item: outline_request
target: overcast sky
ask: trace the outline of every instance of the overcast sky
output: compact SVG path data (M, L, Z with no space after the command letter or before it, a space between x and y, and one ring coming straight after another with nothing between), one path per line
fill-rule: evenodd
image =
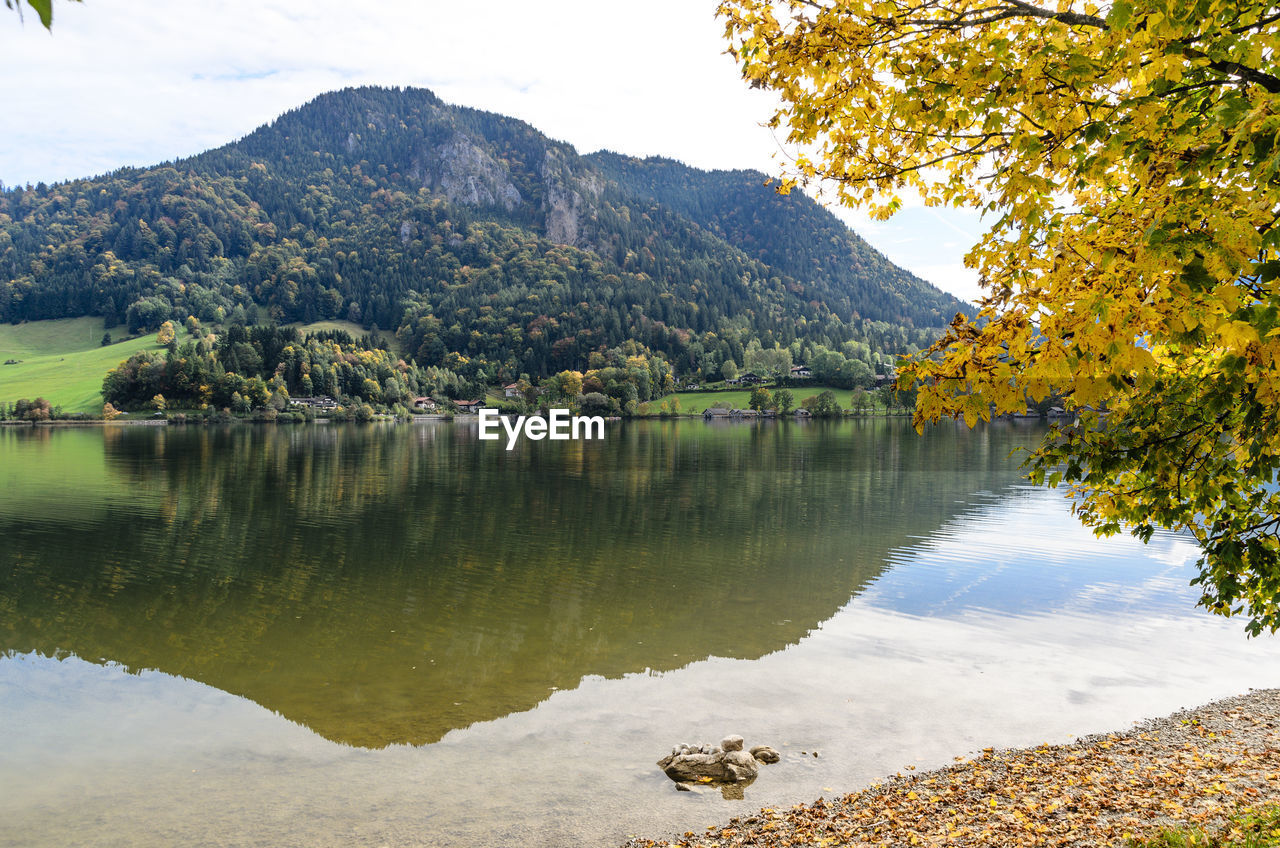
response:
M0 8L0 77L5 80L0 119L0 178L7 186L93 175L125 165L150 165L227 143L325 91L358 84L411 85L429 87L444 100L516 116L585 153L604 148L636 156L663 155L703 168L753 168L777 174L779 143L762 124L771 114L771 95L746 88L724 46L723 27L714 16L715 0L491 0L482 4L428 0L358 4L333 0L187 0L167 5L137 0L56 0L52 35L28 12L23 25L14 13ZM873 222L850 210L833 209L890 259L947 290L972 300L978 290L960 258L981 232L976 218L965 214L910 207L887 223Z

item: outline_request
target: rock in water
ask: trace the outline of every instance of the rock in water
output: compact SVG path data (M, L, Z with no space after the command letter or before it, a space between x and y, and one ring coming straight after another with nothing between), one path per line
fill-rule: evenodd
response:
M738 735L731 735L726 737L721 741L720 746L725 752L738 751L742 751L744 744L744 740L742 736Z
M750 754L741 750L724 752L720 756L726 768L733 776L733 782L739 782L754 779L758 773L758 766L754 757Z
M779 753L774 749L768 746L756 746L749 750L751 755L754 759L767 764L771 764L779 762L781 758Z
M754 779L758 773L757 761L749 754L739 750L710 753L693 752L670 755L658 761L659 766L669 778L677 782L695 783L708 780L720 783L733 783Z

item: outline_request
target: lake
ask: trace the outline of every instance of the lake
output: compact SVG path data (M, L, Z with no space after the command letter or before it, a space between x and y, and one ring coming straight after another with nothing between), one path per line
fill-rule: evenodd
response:
M1179 535L1099 540L1076 523L1062 494L1024 486L1013 453L1039 441L1040 425L938 426L918 437L901 419L822 423L619 422L598 442L480 442L474 423L53 429L0 428L0 845L613 845L628 837L699 829L743 812L845 793L908 767L935 768L983 747L1058 742L1276 682L1280 643L1195 608L1194 545ZM738 799L677 791L654 764L678 742L716 741L732 732L783 752Z

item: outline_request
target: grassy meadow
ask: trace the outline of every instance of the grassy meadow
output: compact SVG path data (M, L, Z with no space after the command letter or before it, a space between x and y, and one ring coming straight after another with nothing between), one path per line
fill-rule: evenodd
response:
M0 363L18 359L17 364L0 365L0 401L11 403L22 398L44 397L54 406L61 406L65 413L98 413L102 407L101 386L106 373L139 351L164 349L156 344L154 331L125 341L127 331L123 325L104 330L100 317L25 322L17 325L0 324ZM342 321L325 321L311 324L293 324L304 334L326 330L343 330L358 338L368 332L359 325ZM179 344L188 337L185 329L175 320ZM104 348L101 343L104 332L110 332L115 341ZM393 334L381 333L390 344L396 342Z
M657 414L662 403L673 397L678 398L680 404L679 409L680 414L700 414L717 403L727 402L734 408L748 408L751 393L751 389L735 389L733 390L680 392L650 401L640 405L640 414ZM828 387L811 385L787 387L794 397L793 408L803 405L804 399L818 394ZM832 390L842 409L849 409L853 390L833 388ZM772 395L774 387L767 387Z
M114 339L123 339L127 332L122 325L105 331L100 317L79 318L29 322L16 325L0 324L0 363L18 359L18 364L0 365L0 401L11 402L24 398L45 397L53 406L61 406L64 412L99 413L102 406L101 389L103 379L107 372L138 351L162 349L156 344L154 332L135 339L116 341L105 347L100 345L104 332L110 332ZM186 334L180 329L179 337Z

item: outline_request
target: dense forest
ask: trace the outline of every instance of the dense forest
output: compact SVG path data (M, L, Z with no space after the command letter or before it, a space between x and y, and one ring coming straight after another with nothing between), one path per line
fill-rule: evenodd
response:
M870 371L882 371L895 355L926 344L963 304L894 266L806 197L775 195L755 172L702 172L664 160L631 160L610 153L584 157L516 119L445 104L423 89L360 88L326 94L236 142L181 161L48 186L9 188L0 193L0 319L8 322L91 315L140 333L191 316L206 324L246 325L341 318L394 333L415 367L447 368L466 379L484 382L588 367L588 356L632 342L666 359L677 374L715 375L727 359L741 363L748 344L789 349L797 362L824 348L862 359Z
M105 403L118 410L179 408L221 410L244 414L256 410L286 411L290 398L323 396L338 399L351 415L391 409L407 415L418 397L430 397L447 408L448 402L483 395L486 387L446 368L416 365L390 353L384 340L373 334L358 339L339 329L302 335L296 327L231 325L222 334L206 333L194 317L188 319L188 339L180 345L170 321L162 325L158 336L169 339L166 352L142 350L106 374L102 392ZM638 404L675 389L675 381L668 363L631 340L618 347L590 353L588 371L567 370L546 377L537 391L525 377L515 383L526 394L512 400L511 407L523 409L525 403L569 402L585 412L611 414L634 413ZM0 407L0 418L48 418L16 406L11 412Z

